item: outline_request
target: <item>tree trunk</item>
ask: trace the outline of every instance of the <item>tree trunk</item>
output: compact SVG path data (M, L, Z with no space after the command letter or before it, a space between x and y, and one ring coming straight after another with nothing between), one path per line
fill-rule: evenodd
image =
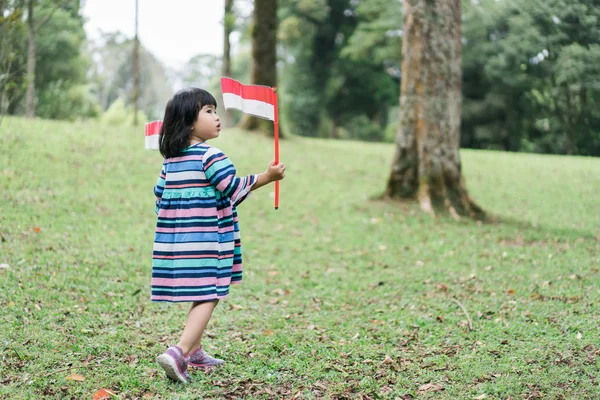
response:
M133 62L133 97L134 115L133 122L134 126L138 126L138 116L139 82L140 63L139 62L139 46L138 29L138 25L139 7L138 0L135 0L135 35L134 39Z
M35 26L34 25L34 0L28 0L28 14L27 18L28 38L28 48L27 71L27 75L26 82L27 80L26 103L26 116L29 118L34 118L36 111L35 78L36 60Z
M277 0L255 0L254 5L252 35L252 45L251 80L251 84L263 85L274 87L277 85L276 51L277 36ZM263 132L269 135L273 135L273 122L253 117L245 113L242 119L239 126L243 129ZM281 121L279 121L279 138L283 137L283 131Z
M224 77L231 77L232 74L231 69L231 53L230 36L234 29L235 25L235 15L233 11L234 0L225 0L224 21L223 23L224 27L224 43L223 52L222 75ZM224 109L220 113L222 127L227 128L233 126L233 118L230 112Z
M435 210L447 210L457 219L460 215L483 216L483 212L468 195L462 174L459 150L460 142L461 98L461 0L404 0L403 53L399 125L396 141L396 151L385 194L385 198L400 199L417 199L425 212L435 215Z

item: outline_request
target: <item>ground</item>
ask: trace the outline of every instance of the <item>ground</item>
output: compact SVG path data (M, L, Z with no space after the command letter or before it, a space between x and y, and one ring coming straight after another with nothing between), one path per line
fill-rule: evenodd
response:
M498 217L498 222L484 223L442 217L432 220L415 205L375 201L384 190L393 152L393 145L292 138L282 142L281 159L288 165L287 178L282 182L280 210L273 211L272 186L256 192L239 209L244 247L244 279L218 307L209 326L205 346L211 354L227 359L226 366L206 374L195 370L191 386L170 383L153 360L180 335L187 306L149 302L152 242L155 222L152 190L161 166L160 154L144 150L143 128L115 128L88 122L64 123L7 118L0 127L0 399L51 398L89 399L102 387L116 392L116 398L241 399L293 398L310 399L472 399L599 398L600 311L600 159L462 150L464 172L469 192L481 206ZM241 174L262 172L272 157L272 141L240 131L227 131L214 143L228 154Z

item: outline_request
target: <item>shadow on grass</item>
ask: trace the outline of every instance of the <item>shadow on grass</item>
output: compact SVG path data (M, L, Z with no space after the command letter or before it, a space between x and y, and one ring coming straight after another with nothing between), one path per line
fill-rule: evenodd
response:
M422 216L422 218L429 217L432 221L436 220L445 224L460 226L470 225L491 226L505 227L518 230L522 235L542 237L554 236L554 237L590 240L600 242L600 233L589 229L568 227L534 223L515 217L496 214L486 209L484 218L478 219L463 216L458 220L452 217L448 211L437 212L436 217L431 217L421 209L418 203L414 200L393 200L386 198L381 194L374 195L369 198L369 203L374 204L380 204L394 208L401 212L417 217Z

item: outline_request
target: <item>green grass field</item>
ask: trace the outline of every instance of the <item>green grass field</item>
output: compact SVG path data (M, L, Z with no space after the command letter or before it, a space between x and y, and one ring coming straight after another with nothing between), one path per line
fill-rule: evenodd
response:
M280 211L273 211L272 186L255 192L239 209L244 247L244 279L218 307L209 326L205 349L227 360L225 367L206 373L193 371L194 382L189 387L169 382L153 360L180 336L187 305L153 304L148 300L155 219L152 190L161 166L160 153L143 150L143 129L113 128L91 123L64 123L7 118L0 127L0 399L90 399L101 387L113 390L119 399L235 399L413 399L600 399L600 159L462 151L467 186L478 203L500 219L495 223L457 222L444 216L433 220L414 205L370 200L383 192L394 146L293 138L282 143L282 159L289 167L282 185ZM228 154L241 174L262 172L272 157L271 140L231 130L214 143ZM72 374L82 375L83 381L67 379Z

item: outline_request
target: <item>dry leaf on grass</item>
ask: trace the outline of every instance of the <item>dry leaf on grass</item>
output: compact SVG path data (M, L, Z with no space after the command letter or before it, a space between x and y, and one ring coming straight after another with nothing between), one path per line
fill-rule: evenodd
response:
M95 400L106 400L110 399L114 396L116 396L116 394L110 390L106 389L102 389L98 390L94 395L92 399Z
M430 392L437 391L442 391L446 389L442 386L438 384L434 383L428 383L418 388L419 392L423 392L432 391Z
M79 381L80 382L85 380L85 377L79 374L73 374L68 376L64 379L69 380Z
M444 283L440 283L436 285L437 289L443 291L448 291L448 289L447 285L443 284Z
M381 364L389 364L393 363L393 359L388 355L386 355L384 360L383 360Z

